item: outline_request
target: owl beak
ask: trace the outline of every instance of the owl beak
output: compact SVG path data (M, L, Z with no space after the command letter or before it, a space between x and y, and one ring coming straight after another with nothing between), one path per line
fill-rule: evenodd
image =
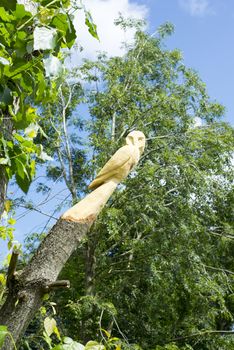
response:
M145 146L143 145L142 144L139 148L140 154L143 154Z
M138 139L137 144L138 142L138 147L141 155L144 151L145 147L145 141L141 138L142 139Z

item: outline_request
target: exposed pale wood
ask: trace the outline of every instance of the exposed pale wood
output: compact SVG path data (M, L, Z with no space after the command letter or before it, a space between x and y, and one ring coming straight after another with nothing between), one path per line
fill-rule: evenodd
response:
M143 133L139 131L134 131L129 133L126 139L126 145L120 148L103 167L89 186L90 189L95 190L89 194L82 200L63 214L62 218L70 221L85 222L86 220L95 219L106 203L120 182L127 177L129 173L138 162L142 153L143 153L145 145L145 137Z
M62 216L53 227L40 245L29 264L24 268L21 274L15 274L16 258L13 259L11 268L10 277L14 276L8 284L8 294L5 302L0 311L0 324L7 326L17 344L25 331L29 323L41 305L43 296L50 289L60 286L67 287L68 285L67 281L56 281L58 276L68 259L88 232L91 226L120 181L126 177L132 168L139 160L140 154L144 151L145 141L144 134L138 131L134 131L129 134L126 140L127 146L122 147L103 168L97 176L95 184L95 190L66 212ZM13 350L13 345L8 337L1 350ZM118 152L123 148L127 150L127 155L123 152Z
M10 288L11 282L14 277L16 269L17 261L18 261L19 253L14 251L13 250L11 257L8 270L7 276L7 280L6 284L8 288Z

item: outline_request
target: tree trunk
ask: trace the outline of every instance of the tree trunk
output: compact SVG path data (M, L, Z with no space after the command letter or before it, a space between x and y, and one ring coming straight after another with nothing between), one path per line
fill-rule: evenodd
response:
M48 292L48 285L55 281L66 262L90 228L98 215L117 186L118 181L111 179L109 181L100 186L71 208L65 212L42 242L29 264L25 267L20 276L14 273L8 271L8 296L3 306L0 311L0 325L6 325L11 333L16 343L18 342L25 331L29 323L40 306L42 301L42 295ZM13 350L13 345L8 336L1 350Z
M99 184L94 191L89 194L82 200L71 208L67 210L57 222L43 241L30 262L18 276L15 272L16 258L9 267L7 281L8 291L8 295L6 300L0 311L0 325L6 325L16 344L20 339L34 315L40 306L42 301L42 296L49 291L51 283L55 282L59 274L66 262L88 231L98 215L116 188L119 182L126 177L131 169L130 163L127 163L127 167L120 168L121 161L118 157L117 166L117 172L111 172L104 182ZM87 273L93 279L95 264L94 258L95 256L95 243L88 253L89 267ZM13 345L8 336L1 350L13 350ZM113 176L118 173L118 176Z
M96 260L95 254L96 246L96 237L95 239L96 234L94 232L91 237L88 240L85 246L85 250L84 255L85 253L85 283L86 295L88 295L93 296L95 292L94 289L94 280L95 276Z
M6 300L0 311L0 324L7 326L17 344L41 304L43 295L48 292L47 286L56 280L61 270L68 259L77 246L88 231L93 221L83 223L77 222L72 222L61 219L60 218L43 241L29 264L28 264L20 275L15 274L10 282L8 295ZM9 337L7 338L1 350L9 350L13 349L13 345Z

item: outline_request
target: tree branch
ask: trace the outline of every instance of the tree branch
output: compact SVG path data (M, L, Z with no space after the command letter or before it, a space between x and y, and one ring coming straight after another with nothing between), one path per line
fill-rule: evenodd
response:
M229 270L215 267L203 264L204 267L215 271L219 271L225 273L231 274L234 275L234 272Z
M234 235L228 235L217 233L218 232L209 231L209 235L210 234L221 237L221 238L232 239L234 240Z
M70 281L66 280L59 280L61 281L56 281L52 283L50 283L46 286L45 291L48 292L52 290L60 288L64 288L66 289L70 288Z
M16 269L16 266L18 261L19 253L13 250L10 261L8 269L7 278L6 284L9 289L11 286L11 282L14 277Z
M40 306L42 302L43 296L48 289L54 288L61 283L56 281L58 276L66 262L88 231L93 222L92 219L82 223L63 220L59 219L46 237L42 242L29 264L25 267L21 274L9 285L7 298L0 311L0 324L7 326L15 341L17 343L26 329L29 323ZM16 255L12 260L8 279L14 274L16 262ZM7 338L2 350L12 350L12 345ZM66 280L66 288L68 284ZM65 286L63 281L63 286Z
M63 130L65 141L65 148L69 166L69 179L71 183L69 188L70 188L72 196L73 202L74 205L77 201L76 188L74 180L73 167L69 138L67 131L66 118L66 111L71 102L73 90L73 87L68 86L70 91L69 92L69 96L66 104L64 98L62 91L60 89L60 96L62 103L62 112L63 126Z
M190 335L174 338L169 340L171 341L168 342L171 342L183 340L189 339L189 338L201 336L213 334L226 335L230 335L234 334L234 331L218 330L206 330L208 331L198 332Z

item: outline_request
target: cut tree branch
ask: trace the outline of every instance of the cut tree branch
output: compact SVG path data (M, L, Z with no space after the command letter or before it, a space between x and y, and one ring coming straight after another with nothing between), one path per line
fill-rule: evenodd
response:
M20 340L32 318L41 305L44 293L50 289L55 287L58 276L66 262L88 231L94 220L87 220L83 223L79 222L75 222L59 219L46 237L42 242L31 261L24 269L20 275L16 275L14 279L12 280L8 289L8 294L5 302L0 311L0 324L7 326L8 330L12 335L16 343ZM6 340L1 350L12 350L13 346L9 338ZM16 259L16 255L12 260L8 280L15 271ZM66 281L66 287L69 285Z
M48 292L52 290L62 288L69 289L70 287L70 281L68 280L58 280L60 281L56 281L47 285L45 289L46 292Z
M5 325L16 343L18 343L36 312L40 307L42 303L44 294L54 288L62 287L69 288L69 281L57 281L60 272L71 255L89 231L96 218L118 185L128 174L137 161L133 158L132 147L128 146L129 162L125 162L123 168L119 167L119 174L114 176L110 169L108 170L109 174L109 178L106 177L104 181L92 187L93 191L82 200L71 208L67 210L52 228L40 245L29 264L24 268L21 274L15 274L15 270L17 258L13 253L13 255L9 270L8 282L8 294L4 303L0 311L0 325ZM13 350L13 345L8 337L4 343L2 350ZM113 162L119 164L119 157L116 161L116 154L111 158ZM135 131L134 137L142 136L141 132ZM127 146L123 146L119 151L122 158L123 156L122 149ZM139 155L141 154L139 149Z
M7 275L7 279L6 284L9 289L11 285L11 281L13 280L16 270L16 267L19 255L19 253L15 251L13 251L11 257L10 261Z

